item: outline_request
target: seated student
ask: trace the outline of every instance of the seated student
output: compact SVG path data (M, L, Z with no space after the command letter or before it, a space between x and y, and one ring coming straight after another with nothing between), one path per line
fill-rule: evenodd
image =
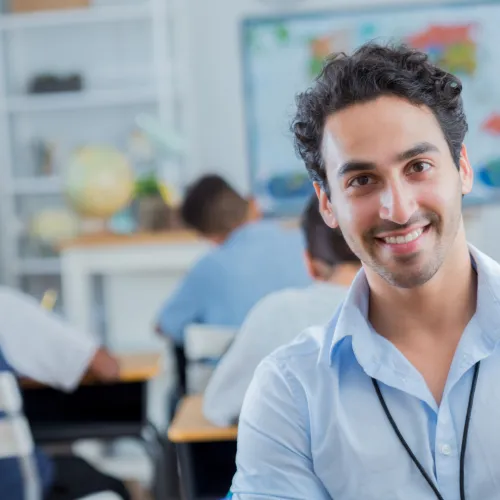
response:
M6 287L0 287L0 427L8 436L10 426L21 420L9 420L8 403L16 399L13 395L18 393L14 375L25 377L68 392L75 389L84 375L89 372L99 380L112 382L119 378L118 362L91 338L76 330L53 314L45 310L31 297ZM98 472L83 460L72 456L62 456L51 459L36 448L33 457L35 465L35 481L40 484L44 500L72 500L96 493L107 491L114 492L121 498L127 500L131 497L121 481ZM17 435L16 442L9 444L0 438L0 499L25 500L25 487L22 451L15 447L23 445L30 436ZM22 413L18 418L23 419Z
M308 327L328 322L337 306L342 302L351 283L360 267L360 262L347 245L340 231L329 228L320 216L317 196L313 195L303 214L302 225L307 247L305 254L308 269L315 282L306 288L291 288L273 293L264 298L250 311L237 337L218 365L205 391L203 409L205 417L217 425L224 426L234 423L238 418L246 391L252 379L255 368L266 356L279 347L293 340L295 336Z
M303 286L310 282L302 257L304 244L299 230L284 227L277 221L263 220L254 202L243 198L221 177L214 175L206 175L189 188L181 209L181 215L186 224L198 231L201 235L217 246L205 256L191 269L178 288L162 309L158 319L157 330L174 341L178 363L181 391L185 390L185 378L183 344L185 327L193 323L210 324L220 326L239 327L250 309L259 299L272 292L289 286Z

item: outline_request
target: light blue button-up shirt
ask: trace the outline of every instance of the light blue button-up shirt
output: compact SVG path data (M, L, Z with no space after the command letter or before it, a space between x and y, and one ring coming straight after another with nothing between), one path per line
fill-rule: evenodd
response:
M232 486L233 500L267 499L346 500L435 500L435 495L402 446L381 407L370 377L377 379L389 409L407 443L435 483L445 500L459 500L459 473L460 449L474 366L481 359L481 364L470 424L465 461L465 487L467 500L499 500L500 491L500 265L470 246L478 274L477 310L464 332L454 357L439 408L422 376L394 345L373 330L367 320L369 290L364 272L359 273L344 304L327 326L307 330L292 344L280 349L262 362L247 393L240 420L236 474Z
M177 344L183 344L185 326L194 323L233 327L240 327L249 311L259 300L270 293L287 287L304 286L311 282L303 259L304 245L302 234L298 228L286 228L277 221L263 220L246 224L232 232L228 239L206 255L191 269L175 292L163 307L159 315L158 323L162 331L172 337Z

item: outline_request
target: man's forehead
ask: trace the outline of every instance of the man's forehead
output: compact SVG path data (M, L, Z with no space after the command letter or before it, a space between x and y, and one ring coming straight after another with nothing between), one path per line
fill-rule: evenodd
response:
M442 150L446 142L438 123L432 113L425 108L421 109L413 105L401 106L408 109L399 110L399 106L391 106L394 112L392 115L385 110L377 115L370 112L369 103L363 105L357 105L329 116L326 121L323 133L322 144L322 153L327 167L334 168L343 162L352 160L372 162L384 164L418 144L427 143L435 145L438 150ZM364 111L363 107L369 108Z

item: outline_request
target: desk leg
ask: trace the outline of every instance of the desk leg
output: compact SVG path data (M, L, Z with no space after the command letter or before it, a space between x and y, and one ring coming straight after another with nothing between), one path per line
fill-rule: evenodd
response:
M196 500L196 485L193 468L194 467L191 447L189 443L177 443L177 450L179 462L182 494L184 500Z
M168 500L168 492L166 462L166 451L161 437L155 426L150 423L145 428L142 437L146 450L150 457L153 464L153 494L155 500Z
M63 256L61 261L62 271L61 275L62 279L62 292L66 318L76 327L80 329L85 333L93 331L92 310L92 278L85 265L86 262L85 258L79 255L73 255L69 256Z

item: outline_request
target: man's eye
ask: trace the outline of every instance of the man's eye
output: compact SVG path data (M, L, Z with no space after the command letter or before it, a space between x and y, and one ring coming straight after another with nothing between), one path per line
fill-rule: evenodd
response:
M373 183L374 181L370 176L366 175L362 175L357 177L351 181L349 185L355 187L361 187L366 186Z
M411 165L411 171L415 173L422 173L430 169L432 166L431 164L425 161L419 161Z

